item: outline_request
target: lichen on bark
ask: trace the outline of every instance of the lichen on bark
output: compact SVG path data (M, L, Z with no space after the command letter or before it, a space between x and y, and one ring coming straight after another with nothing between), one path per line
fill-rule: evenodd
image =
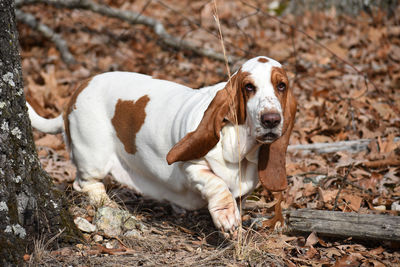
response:
M66 242L80 236L67 209L67 203L63 194L55 189L52 184L51 179L41 168L35 147L29 119L26 111L25 98L23 91L21 64L18 47L18 36L15 23L14 0L0 0L0 97L1 101L0 114L0 266L12 266L21 264L23 255L31 249L32 239L42 236L50 237L64 230L58 241Z

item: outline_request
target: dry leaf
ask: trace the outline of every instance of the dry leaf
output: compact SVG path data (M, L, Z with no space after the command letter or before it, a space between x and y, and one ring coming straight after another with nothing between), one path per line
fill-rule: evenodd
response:
M334 267L349 267L358 266L360 263L356 257L350 254L343 257L336 261Z
M325 203L329 202L335 199L337 195L338 191L338 189L332 189L324 190L320 187L318 188L320 199Z
M35 141L36 146L49 147L56 150L61 149L65 146L64 145L63 141L59 139L56 135L47 134L43 137Z
M313 185L314 184L310 182L310 183L305 184L304 186L303 195L308 197L309 196L310 196L316 193L317 189L317 187Z
M305 246L309 246L309 247L313 246L318 243L319 239L316 233L316 232L313 231L307 238L306 241Z
M313 246L310 246L307 251L305 257L306 259L310 259L314 258L315 255L318 254L317 248L316 250Z
M349 194L346 193L342 195L343 199L345 200L347 205L354 211L358 211L359 210L363 199L357 195Z
M311 140L314 142L312 143L329 143L333 142L332 138L328 136L322 135L316 135L312 137L311 136Z

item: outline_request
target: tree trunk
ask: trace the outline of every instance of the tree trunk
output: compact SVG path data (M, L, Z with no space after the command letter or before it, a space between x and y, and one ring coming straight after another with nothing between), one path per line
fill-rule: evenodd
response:
M26 109L19 52L18 35L16 27L14 10L15 6L13 0L0 0L0 266L13 266L21 264L23 254L29 252L32 248L33 239L40 236L49 238L63 231L59 240L65 242L78 236L79 234L67 210L67 206L64 196L53 188L50 177L41 168L33 140L32 131Z

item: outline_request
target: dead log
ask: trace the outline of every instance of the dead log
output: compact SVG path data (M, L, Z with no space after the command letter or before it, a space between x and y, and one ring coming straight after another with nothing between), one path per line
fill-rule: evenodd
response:
M292 145L288 146L288 151L291 152L299 151L299 152L304 154L313 153L322 154L327 153L331 153L341 151L347 151L352 153L356 153L367 149L370 142L374 141L376 139L361 139L357 140L342 141L330 143L322 143L306 144ZM400 142L400 137L394 138L394 142Z
M284 212L286 225L287 225L287 233L306 233L315 232L321 235L341 237L352 237L356 239L387 240L390 241L400 241L400 216L381 215L371 214L360 214L352 212L329 211L305 209L300 209L298 210L292 210Z

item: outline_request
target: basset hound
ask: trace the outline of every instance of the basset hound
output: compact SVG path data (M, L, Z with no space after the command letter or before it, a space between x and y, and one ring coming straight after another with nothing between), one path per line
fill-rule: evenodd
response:
M111 72L98 75L87 80L75 91L62 115L52 119L41 118L28 103L29 115L34 128L47 133L63 133L78 171L73 188L87 193L91 201L98 205L109 202L102 180L109 172L119 182L146 196L159 200L165 200L189 210L197 209L207 206L216 227L225 232L233 232L241 222L237 199L252 192L259 181L267 189L273 191L283 191L287 185L285 165L285 156L296 113L296 102L286 74L280 63L268 57L256 57L246 61L228 81L196 90L170 81L155 79L150 76L128 72ZM277 204L276 213L280 213L280 203Z

